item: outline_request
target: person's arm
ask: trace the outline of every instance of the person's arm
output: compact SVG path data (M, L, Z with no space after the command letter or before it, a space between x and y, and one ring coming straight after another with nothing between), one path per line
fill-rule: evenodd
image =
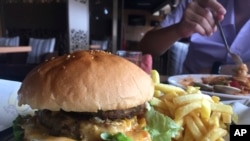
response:
M149 53L153 56L158 56L165 52L173 43L181 38L176 31L177 30L177 26L176 24L166 28L152 30L146 33L142 40L140 41L139 46L143 53Z
M221 4L214 0L197 0L191 2L187 5L186 9L180 22L171 26L147 32L140 42L139 44L139 48L145 53L149 53L153 55L154 56L158 56L162 54L167 50L168 50L173 43L182 38L185 38L190 36L194 33L199 33L199 34L208 36L212 34L216 29L215 21L211 12L212 9L214 14L215 13L216 13L216 17L221 20L226 12L226 11Z

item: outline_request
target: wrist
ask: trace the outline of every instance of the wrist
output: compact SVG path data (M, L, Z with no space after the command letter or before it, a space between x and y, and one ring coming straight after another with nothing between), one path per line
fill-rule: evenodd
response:
M178 23L174 25L174 28L176 33L179 38L186 38L190 36L191 35L187 32L186 31L184 28L183 29L181 23Z
M171 30L172 28L171 34L172 32L171 37L177 40L181 39L182 37L183 39L182 33L180 29L178 24L174 24L173 26L172 24Z

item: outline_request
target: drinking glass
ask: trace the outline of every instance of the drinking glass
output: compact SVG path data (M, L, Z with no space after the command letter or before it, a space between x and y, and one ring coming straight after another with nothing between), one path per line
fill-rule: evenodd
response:
M143 52L137 51L130 51L122 50L118 50L116 53L117 55L125 58L139 66L141 65L142 53Z

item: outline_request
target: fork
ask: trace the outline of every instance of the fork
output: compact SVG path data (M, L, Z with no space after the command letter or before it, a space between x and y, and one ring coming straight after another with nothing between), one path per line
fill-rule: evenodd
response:
M243 62L241 58L241 57L234 53L230 51L230 48L228 44L224 33L220 22L216 19L217 20L215 20L220 32L220 34L222 38L227 51L231 56L234 61L238 64L243 64Z

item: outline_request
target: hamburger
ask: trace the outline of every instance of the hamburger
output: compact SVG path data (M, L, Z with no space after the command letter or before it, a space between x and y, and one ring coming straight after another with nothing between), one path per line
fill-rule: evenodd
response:
M151 141L150 134L144 129L147 124L145 118L146 107L145 103L152 99L154 91L154 85L151 77L138 66L125 59L107 52L94 50L87 50L85 51L79 51L54 58L42 63L30 72L23 81L18 93L19 105L28 104L31 108L37 110L33 116L24 117L18 121L18 124L24 132L23 137L26 141L78 141L100 141L104 138L109 138L115 135L127 138L136 141Z

